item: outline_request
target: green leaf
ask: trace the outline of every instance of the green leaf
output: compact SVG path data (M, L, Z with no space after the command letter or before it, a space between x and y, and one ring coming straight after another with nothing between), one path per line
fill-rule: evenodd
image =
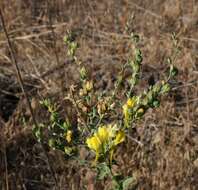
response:
M163 85L161 89L161 93L164 94L170 91L170 85L167 83Z
M135 56L135 62L140 65L143 60L142 53L140 49L136 49Z
M83 80L85 80L87 76L87 72L84 66L80 69L80 78Z
M102 163L98 165L97 170L97 179L102 180L106 177L111 173L109 166L105 163Z
M35 135L36 139L37 137L38 142L41 142L43 136L42 132L42 128L45 126L42 124L40 124L40 125L36 127L35 125L32 130L34 135Z
M178 73L178 69L172 65L170 67L170 75L171 77L175 77Z
M155 108L160 106L160 101L158 100L154 100L153 103L153 107L155 107Z
M152 91L155 96L158 95L161 89L161 85L158 83L154 85Z
M130 189L132 185L133 187L135 181L136 183L136 180L132 177L127 177L123 182L122 187L123 185L123 190L129 190L129 187Z
M71 156L74 150L72 147L66 146L64 147L64 151L67 156Z
M113 190L123 190L122 181L123 183L123 176L119 174L115 174L117 175L114 175L112 179L113 181L112 180L113 184L113 188L114 186Z
M53 139L49 139L48 141L48 145L52 148L56 147L55 146L55 140Z
M150 91L148 92L146 97L147 97L148 104L152 103L153 101L153 96L152 91Z

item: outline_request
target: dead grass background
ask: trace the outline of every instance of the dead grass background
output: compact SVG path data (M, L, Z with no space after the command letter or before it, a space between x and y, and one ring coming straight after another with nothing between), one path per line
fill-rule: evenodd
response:
M37 0L33 1L27 0L1 0L0 5L3 11L9 33L12 39L25 84L31 98L31 103L38 121L42 121L46 117L38 102L41 97L51 97L55 100L61 102L70 84L78 79L75 67L70 60L66 60L66 52L63 42L63 36L68 29L74 32L80 45L78 55L87 65L92 72L93 78L98 79L97 88L110 89L117 70L126 60L127 56L130 52L129 36L123 32L128 19L134 14L134 18L129 30L137 32L141 37L141 46L144 57L142 78L145 87L148 80L153 75L156 81L164 69L166 58L170 55L172 47L171 33L175 32L179 38L182 51L176 62L179 72L177 79L173 82L173 90L162 102L162 106L157 110L147 113L143 121L137 124L137 130L132 135L144 144L142 148L135 143L128 140L127 144L121 147L117 154L121 170L125 175L134 176L136 180L133 189L146 189L194 190L198 189L198 61L198 0L138 0L110 0L106 1L70 0ZM25 189L29 190L48 189L55 189L55 185L40 146L36 143L31 134L31 118L22 94L17 82L16 76L12 65L4 34L0 24L0 129L1 133L0 156L0 189ZM89 171L85 168L77 168L74 163L65 160L59 152L48 151L53 166L61 189L87 189L82 187L94 183L94 189L108 189L108 181L102 184L89 179ZM66 104L63 109L68 109Z

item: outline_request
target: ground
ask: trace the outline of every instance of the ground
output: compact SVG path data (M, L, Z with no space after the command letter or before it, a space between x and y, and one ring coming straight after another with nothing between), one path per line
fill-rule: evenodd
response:
M77 0L55 0L51 1L37 0L33 1L27 0L1 0L0 6L4 16L7 29L14 45L15 51L26 89L30 98L34 113L38 122L45 120L47 116L38 101L43 97L51 98L62 105L63 115L68 112L69 106L63 103L63 98L66 94L71 84L78 82L78 77L75 64L66 56L66 48L63 42L63 38L67 30L71 30L79 44L77 55L87 66L96 83L96 88L110 90L116 77L120 66L125 63L133 48L130 44L130 37L126 31L127 25L129 31L140 35L140 47L143 53L142 80L140 88L146 87L151 79L155 81L162 77L166 67L166 60L171 55L173 48L172 34L175 33L179 41L181 52L174 63L180 71L175 80L171 81L172 88L171 93L162 99L161 107L146 114L142 122L138 122L132 136L140 141L143 146L129 140L125 145L121 146L116 154L120 169L126 176L132 176L136 179L133 189L149 189L194 190L198 189L198 31L198 2L194 0L138 0L103 0L99 1ZM5 36L0 23L0 143L0 189L25 189L29 190L48 189L55 189L54 175L56 176L58 186L62 189L109 189L108 182L94 182L93 176L87 168L78 168L74 162L66 160L61 153L47 149L49 160L47 160L43 148L34 138L31 131L32 127L32 119L22 92L18 83L16 73L12 64ZM50 169L50 165L54 169L54 174Z

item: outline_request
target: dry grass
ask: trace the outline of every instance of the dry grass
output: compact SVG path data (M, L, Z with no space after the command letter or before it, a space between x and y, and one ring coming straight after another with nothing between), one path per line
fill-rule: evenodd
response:
M75 66L66 58L64 45L62 39L67 29L75 31L77 40L80 44L78 55L87 65L92 72L93 77L98 78L97 88L111 89L112 81L119 66L126 61L127 56L130 52L129 37L124 31L128 19L131 15L135 16L129 28L141 35L141 46L144 57L142 78L143 82L142 86L147 85L148 78L153 75L156 81L165 68L165 60L170 55L172 47L171 33L175 32L179 38L182 51L175 64L179 69L179 74L176 81L172 81L174 87L170 94L162 102L162 106L154 112L147 113L143 121L137 124L137 130L131 135L143 143L142 147L129 139L127 144L121 147L117 154L121 170L125 175L136 176L136 190L147 189L194 190L198 189L198 79L198 35L197 31L198 21L198 4L196 0L168 0L164 1L160 0L138 1L130 0L102 1L74 0L47 1L13 0L1 0L0 5L4 14L8 30L13 41L25 84L31 98L31 103L38 121L45 119L45 114L38 104L40 97L51 97L55 100L60 102L66 93L70 84L78 79ZM35 189L54 189L54 182L44 155L40 146L35 141L31 134L32 121L17 81L6 44L6 39L0 26L0 128L1 132L0 161L0 189L25 189L30 190ZM65 161L60 153L49 151L49 156L61 189L83 189L83 186L87 186L91 189L92 180L89 176L91 175L87 168L77 168L73 162ZM94 189L103 189L108 187L108 181L103 184L94 182ZM5 117L10 116L8 121Z

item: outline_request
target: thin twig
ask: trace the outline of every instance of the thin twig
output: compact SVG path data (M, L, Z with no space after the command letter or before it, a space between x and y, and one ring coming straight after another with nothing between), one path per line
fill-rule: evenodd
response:
M189 82L185 84L179 85L175 87L172 88L171 91L177 90L177 89L191 86L198 84L198 83L197 79L196 81Z
M191 99L187 100L189 101L184 100L186 101L176 102L177 107L178 105L187 104L188 104L196 102L198 102L198 98L195 98Z
M134 138L127 134L126 136L130 139L128 140L130 140L136 143L141 147L143 146L143 143Z
M71 102L73 103L77 113L78 113L79 116L81 116L81 120L82 119L84 123L86 128L85 128L89 134L91 134L91 130L90 129L86 123L86 122L83 116L82 117L82 113L80 109L79 108L78 104L76 100L72 89L70 87L70 93L72 97Z
M52 36L53 46L54 53L56 58L57 66L61 64L58 63L60 63L58 53L56 49L56 37L55 32L53 26L52 20L51 9L50 11L51 6L49 5L51 5L49 0L47 1L48 7L49 21L49 27L51 31Z
M38 124L35 118L31 104L29 97L26 91L25 92L24 84L20 71L18 64L13 47L10 39L6 28L4 18L1 9L0 10L0 16L2 24L3 30L5 34L7 40L8 46L10 52L11 58L13 65L15 68L17 75L18 81L22 90L23 93L27 102L28 108L29 108L32 119L35 126L36 127L38 127ZM41 143L42 148L47 159L48 164L50 169L50 171L54 179L56 186L57 187L58 187L57 178L56 180L55 172L50 163L48 155L46 150L43 144Z
M162 16L148 9L146 9L133 2L129 3L131 4L137 8L137 9L141 10L150 15L160 20L162 19Z
M13 37L12 40L25 40L34 38L38 38L42 36L45 36L51 33L51 30L46 30L48 31L43 31L39 33L33 33L28 35L20 36ZM59 23L61 24L52 25L52 27L56 29L67 26L69 24L65 23ZM6 43L5 39L4 41L3 39L1 42L0 40L0 45ZM47 26L45 25L42 26L43 28ZM54 32L56 31L55 29Z
M190 131L191 131L191 127L190 114L189 98L188 92L189 88L187 86L185 89L186 104L186 108L187 116L186 121L187 119L187 123L184 129L185 135L185 136L189 135ZM187 77L188 79L188 76Z

